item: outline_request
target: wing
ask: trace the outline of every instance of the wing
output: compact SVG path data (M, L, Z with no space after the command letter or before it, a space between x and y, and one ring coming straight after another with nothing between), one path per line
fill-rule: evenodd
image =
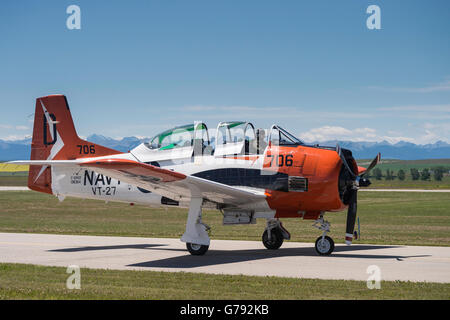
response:
M201 197L216 203L239 206L239 205L262 201L266 199L264 192L252 191L219 183L205 179L176 172L151 165L131 160L117 159L101 159L78 163L80 166L85 167L127 183L141 187L156 193L178 201L189 201L191 197Z

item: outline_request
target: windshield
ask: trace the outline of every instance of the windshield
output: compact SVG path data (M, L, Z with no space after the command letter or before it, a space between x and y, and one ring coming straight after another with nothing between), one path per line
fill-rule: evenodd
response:
M299 139L282 128L278 126L274 125L271 130L270 137L270 141L271 141L273 145L303 145L304 143Z

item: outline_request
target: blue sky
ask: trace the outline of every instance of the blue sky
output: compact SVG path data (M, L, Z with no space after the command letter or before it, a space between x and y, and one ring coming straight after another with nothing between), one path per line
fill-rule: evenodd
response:
M116 138L127 136L151 136L169 127L200 120L214 128L220 120L248 120L260 128L276 123L308 141L333 139L374 141L387 140L393 142L404 140L422 144L439 140L450 141L450 1L380 1L376 0L316 1L215 0L161 1L4 1L0 2L0 109L0 139L15 139L31 135L35 98L59 92L67 96L78 132L82 137L94 133ZM81 30L69 30L66 26L66 8L73 3L81 8ZM367 7L374 4L381 8L381 30L370 30L366 27Z

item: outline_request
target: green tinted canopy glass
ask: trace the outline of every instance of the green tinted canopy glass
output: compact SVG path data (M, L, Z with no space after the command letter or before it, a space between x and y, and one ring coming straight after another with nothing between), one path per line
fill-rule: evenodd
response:
M206 125L202 123L195 124L197 125L191 124L176 127L162 132L151 139L151 142L146 146L152 149L168 150L169 149L183 147L188 147L192 146L193 141L194 137L194 129L199 130L207 130Z

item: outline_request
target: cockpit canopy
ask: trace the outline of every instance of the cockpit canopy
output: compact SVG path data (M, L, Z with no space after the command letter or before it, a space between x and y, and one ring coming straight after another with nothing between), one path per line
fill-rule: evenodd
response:
M235 143L244 141L245 140L249 140L254 139L255 136L254 127L251 123L247 122L237 121L232 122L223 122L219 123L216 132L216 143L219 144Z
M261 129L255 129L252 123L240 121L233 121L229 122L222 122L217 126L214 137L210 140L207 126L202 122L180 126L164 131L153 137L150 141L138 146L135 150L136 153L143 154L148 153L149 148L153 152L147 156L156 162L163 159L173 159L190 157L193 155L207 155L220 156L238 154L263 154L268 145L276 146L297 145L301 145L304 143L288 132L277 125L273 125L269 130Z
M234 121L232 122L220 122L216 130L215 145L215 150L214 154L217 156L232 154L245 154L256 153L256 149L252 147L251 143L255 140L255 130L253 125L250 122Z
M194 146L196 140L201 140L201 142L204 146L208 146L210 143L208 130L206 124L199 122L198 123L180 126L167 130L157 135L150 140L151 141L144 144L150 149L168 150L178 148L190 147Z

